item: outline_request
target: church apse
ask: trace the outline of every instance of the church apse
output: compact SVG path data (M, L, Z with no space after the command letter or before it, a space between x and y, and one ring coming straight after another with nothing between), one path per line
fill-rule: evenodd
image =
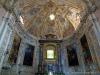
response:
M45 75L43 74L49 75L47 74L59 75L57 74L62 75L64 74L62 70L61 55L61 51L60 46L61 40L52 39L51 35L47 36L49 37L45 37L48 39L39 40L40 46L39 53L39 57L38 72L35 74L38 75L42 74Z

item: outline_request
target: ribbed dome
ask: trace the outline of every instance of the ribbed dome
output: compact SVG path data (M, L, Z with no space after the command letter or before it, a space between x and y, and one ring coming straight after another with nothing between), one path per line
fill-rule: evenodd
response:
M83 0L19 0L16 5L16 9L17 9L19 13L20 11L20 16L19 18L22 23L23 28L29 33L37 37L42 37L42 39L45 35L49 34L53 34L56 35L58 39L63 39L63 38L68 36L74 33L78 26L79 26L81 17L82 17L82 15L85 11L85 6L84 2L81 1Z

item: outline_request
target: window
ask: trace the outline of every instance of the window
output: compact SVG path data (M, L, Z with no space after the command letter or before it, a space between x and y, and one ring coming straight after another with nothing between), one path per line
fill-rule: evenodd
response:
M54 59L54 50L47 50L47 59Z

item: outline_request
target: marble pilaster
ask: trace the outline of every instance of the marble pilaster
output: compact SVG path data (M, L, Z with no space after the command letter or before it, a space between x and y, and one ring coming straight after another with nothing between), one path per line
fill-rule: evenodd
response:
M3 62L7 54L7 50L11 36L11 33L13 33L8 30L9 28L7 24L6 27L5 27L3 35L1 39L0 45L0 49L1 53L0 52L1 57L0 64L0 71L1 71L3 64Z

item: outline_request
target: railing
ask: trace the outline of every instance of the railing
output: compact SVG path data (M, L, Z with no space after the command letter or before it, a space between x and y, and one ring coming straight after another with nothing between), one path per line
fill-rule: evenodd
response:
M35 75L49 75L49 73L35 73ZM63 73L53 73L53 75L66 75Z

